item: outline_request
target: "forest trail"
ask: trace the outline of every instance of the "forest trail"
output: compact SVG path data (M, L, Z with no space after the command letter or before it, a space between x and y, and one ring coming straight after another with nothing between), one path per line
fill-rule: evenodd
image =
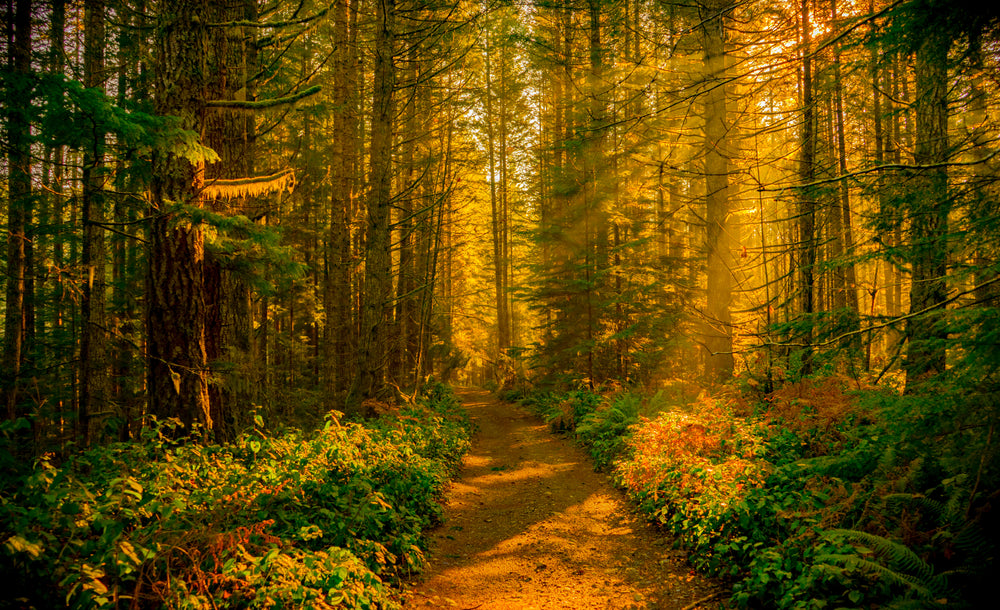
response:
M501 403L484 391L464 391L460 395L478 429L459 476L448 493L444 525L431 532L429 569L404 592L404 607L497 610L566 608L579 609L609 609L642 608L672 610L700 607L692 604L720 591L720 585L693 573L685 560L686 553L670 549L670 542L632 513L621 493L612 487L604 474L595 473L586 454L569 440L550 433L545 424L516 405Z

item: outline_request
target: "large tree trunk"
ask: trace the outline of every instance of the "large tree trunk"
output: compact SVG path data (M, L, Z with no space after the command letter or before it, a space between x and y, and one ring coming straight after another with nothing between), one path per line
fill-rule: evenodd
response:
M358 0L337 0L334 7L334 33L336 48L333 55L334 69L333 100L335 133L340 134L335 140L336 155L331 164L332 193L330 226L327 244L327 269L328 275L324 292L324 304L327 316L324 332L324 344L326 364L326 390L337 397L348 389L351 345L354 325L352 313L351 258L351 238L350 223L354 208L355 170L358 143L354 137L356 104L355 99L357 72L355 54L353 17L356 13Z
M516 343L516 337L514 315L512 310L511 281L512 262L510 248L510 160L509 137L510 111L507 87L510 75L508 58L500 55L499 93L499 128L498 132L500 181L499 198L500 259L501 289L500 299L504 305L502 319L505 332L505 349Z
M385 370L387 359L387 324L391 309L390 206L391 195L393 122L395 115L395 69L393 57L394 50L395 0L376 0L376 15L375 61L372 112L370 167L370 184L367 209L368 219L365 248L365 298L363 303L357 373L353 382L348 408L357 411L365 399L382 398L386 397Z
M173 207L178 204L199 207L203 205L201 193L204 177L204 162L192 162L171 152L157 150L154 155L150 190L151 202L146 305L149 413L160 418L178 418L188 430L194 422L211 429L205 332L206 322L204 266L204 237L201 227L187 219ZM162 5L158 15L154 102L157 114L179 116L182 128L201 133L204 110L205 72L203 68L203 52L207 39L202 2L198 0L178 0Z
M850 196L847 179L842 177L839 184L839 202L834 203L831 215L831 257L836 259L850 253L853 247L853 225L851 211ZM859 311L856 271L853 263L841 262L835 267L834 274L833 299L834 309L842 310L846 308L852 317L857 315ZM838 167L841 176L847 175L847 162L845 120L843 105L843 90L841 72L841 56L839 44L834 46L834 94ZM831 24L838 20L836 0L831 0Z
M971 153L973 161L981 161L993 153L989 127L988 98L984 60L983 40L978 36L972 40L971 58L975 72L972 78L969 107L969 117L972 145ZM976 302L983 307L996 307L1000 302L1000 283L987 283L995 278L998 254L994 244L983 241L975 248L974 261L976 272L974 276ZM988 195L987 186L996 178L991 173L987 163L980 162L975 166L974 179L983 191L973 204L971 216L975 223L989 223L995 211L996 202Z
M507 302L506 289L504 282L504 271L507 265L503 241L504 221L502 203L497 182L501 174L497 157L505 155L503 147L498 152L496 126L505 119L502 115L498 116L494 108L494 97L492 64L494 49L490 39L491 33L488 28L484 33L485 101L486 112L485 119L489 173L491 216L491 234L493 251L494 275L493 279L497 321L497 363L502 362L505 353L510 344L509 318L506 306Z
M121 191L113 196L112 219L117 229L108 235L112 271L109 309L108 358L111 371L110 399L115 406L120 422L117 439L125 441L135 437L141 424L144 409L145 363L136 359L134 338L140 333L142 314L137 297L136 281L142 278L139 232L138 213L127 191L124 180L126 159L120 156L116 160L116 177L115 190ZM141 0L135 3L135 13L120 16L123 21L117 32L117 104L122 107L139 92L146 91L150 76L146 62L133 59L148 56L150 41L143 35L148 19L145 2Z
M947 246L945 242L950 208L947 171L942 164L948 159L947 119L947 95L948 87L947 70L948 38L939 32L927 32L917 50L915 60L916 86L916 126L915 163L919 167L913 181L915 200L910 204L909 217L911 225L912 277L910 296L910 315L906 332L909 344L904 366L907 376L907 386L944 371L946 365L945 330L935 327L947 296Z
M734 365L732 350L732 323L730 309L732 298L731 274L732 254L731 231L728 220L730 191L729 180L731 149L728 135L731 128L727 99L726 14L732 7L732 0L719 0L707 6L708 14L702 24L702 47L704 54L705 79L704 168L706 190L707 240L707 320L704 343L708 353L705 362L705 376L714 381L723 381L732 376Z
M251 333L251 294L247 282L218 255L207 251L205 259L206 357L216 379L209 389L210 411L215 439L220 442L234 438L238 407L248 408L255 403ZM257 70L254 32L252 28L230 27L211 30L210 62L213 68L208 91L214 100L255 99L255 83L252 79ZM216 179L236 179L254 176L256 121L251 113L221 110L206 114L204 130L206 144L218 153L220 160L206 168L205 179L209 185ZM257 0L242 0L216 8L211 19L217 22L257 21ZM260 213L251 197L217 198L211 203L214 212L255 217Z
M417 104L420 88L420 62L418 58L418 44L411 41L407 56L408 74L403 78L409 82L409 98L405 105L402 133L400 137L402 151L398 181L399 185L397 232L398 236L398 278L396 284L394 330L395 336L390 349L390 360L393 364L391 374L394 382L401 387L408 387L417 357L413 350L418 324L416 319L417 303L417 270L415 222L415 212L414 199L418 191L415 182L418 178L416 152L418 139L417 114ZM423 180L430 180L430 176L424 176Z

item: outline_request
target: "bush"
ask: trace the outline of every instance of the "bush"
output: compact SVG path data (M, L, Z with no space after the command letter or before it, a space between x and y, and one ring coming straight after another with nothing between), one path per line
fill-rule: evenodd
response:
M526 401L539 413L571 419L575 433L600 467L612 465L614 477L649 518L669 530L690 553L689 560L700 571L734 580L733 603L744 608L933 607L978 608L991 604L991 575L997 551L998 526L992 510L997 503L1000 454L992 439L998 416L995 395L982 388L974 392L962 391L963 383L937 385L936 393L908 394L864 387L848 393L843 379L825 378L793 382L766 396L755 408L738 395L730 402L705 398L693 404L657 396L644 400L634 393L584 399L573 395L534 395Z
M199 608L259 608L278 606L377 608L392 607L388 582L423 566L423 529L439 520L442 490L468 445L468 422L447 390L436 386L426 397L394 418L367 425L341 423L338 414L330 414L323 429L313 434L290 432L275 436L264 434L259 417L255 429L226 446L171 441L163 431L171 422L151 423L142 441L92 448L59 466L43 457L28 475L6 482L0 509L0 572L17 576L0 598L0 606L99 608L126 603L140 607Z

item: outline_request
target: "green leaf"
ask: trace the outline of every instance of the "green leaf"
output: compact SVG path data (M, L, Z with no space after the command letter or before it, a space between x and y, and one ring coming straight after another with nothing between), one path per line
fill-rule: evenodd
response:
M20 536L10 536L5 544L12 553L26 553L33 559L38 558L44 550L40 544L31 542Z
M119 544L119 551L130 561L132 565L136 567L140 565L142 561L131 543L127 541L121 541Z

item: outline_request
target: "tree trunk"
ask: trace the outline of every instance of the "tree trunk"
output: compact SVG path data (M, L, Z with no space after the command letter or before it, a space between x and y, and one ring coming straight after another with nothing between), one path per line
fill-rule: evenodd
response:
M983 41L979 35L972 42L971 57L975 73L972 78L969 106L969 118L972 146L971 154L974 161L979 161L988 157L991 143L988 119L988 97L985 80ZM1000 283L986 283L994 278L998 254L995 247L983 241L977 245L974 255L976 273L974 277L976 302L982 307L996 307L1000 302ZM989 223L995 211L995 201L983 192L974 203L972 217L975 223ZM974 180L985 192L989 183L995 179L986 163L977 163L974 172Z
M493 280L497 322L497 363L501 362L509 344L509 318L506 305L507 300L503 274L507 264L504 254L503 233L504 220L502 213L501 193L499 195L497 181L501 174L497 158L496 126L503 121L503 117L496 114L494 107L494 101L492 59L493 49L490 38L491 34L488 28L484 33L485 99L486 114L484 118L487 135L487 152L488 156L491 215L491 234L493 251L494 275ZM501 149L498 155L503 156L506 152Z
M882 167L886 161L886 131L884 127L887 123L884 117L886 110L883 106L883 95L881 89L885 83L880 82L879 49L873 46L870 57L874 135L874 159L877 170L876 179L876 187L879 215L884 217L889 213L888 196L886 190L886 174ZM895 269L890 257L886 257L881 263L881 269L883 273L882 288L877 283L879 268L875 268L875 279L872 284L870 315L874 315L875 301L878 291L883 293L886 315L894 315L897 308L893 302L893 280ZM873 336L869 336L866 351L866 370L870 369ZM887 344L891 339L893 333L888 331L885 338ZM869 0L869 12L874 12L873 1Z
M395 67L393 57L394 50L395 0L376 0L376 22L374 79L372 106L370 165L370 183L367 206L368 218L365 248L365 297L363 305L357 369L347 407L356 413L365 399L386 398L385 369L387 358L387 342L386 330L391 310L390 205L391 198L393 121L395 116ZM362 413L367 417L374 413Z
M916 125L915 164L922 167L914 176L916 198L909 208L912 256L912 277L910 295L910 317L906 331L909 344L904 366L907 376L907 388L931 376L944 372L946 363L945 330L934 327L943 313L941 309L947 297L947 250L946 237L950 208L947 171L942 165L948 157L947 120L947 96L948 86L947 69L948 39L940 32L926 32L917 50L915 61L916 85Z
M209 388L210 412L215 441L222 442L235 438L238 417L236 408L256 404L251 333L251 293L246 281L218 254L206 252L204 265L205 325L206 356L215 381ZM210 42L208 60L212 66L208 94L218 100L254 100L256 90L254 76L257 70L254 29L239 27L219 28L209 30ZM221 159L205 168L205 184L211 184L213 180L246 178L254 175L256 124L252 113L217 110L205 114L203 131L206 145L216 151ZM241 0L217 6L209 14L214 22L257 21L257 0ZM239 214L254 218L260 214L259 205L251 197L215 198L211 203L212 212L224 214Z
M809 13L809 0L801 0L801 26L803 66L802 73L802 148L799 170L799 179L802 184L800 191L799 216L799 239L800 243L799 272L799 289L801 301L801 313L809 319L815 311L814 295L815 283L814 273L817 256L817 246L815 237L815 221L816 205L813 183L816 177L815 160L816 149L815 108L813 93L812 69L811 24ZM802 341L806 345L802 362L802 375L808 375L812 371L812 328L813 320L807 319L803 333Z
M156 150L153 157L153 172L150 184L152 215L150 221L146 304L149 413L161 419L178 418L187 432L195 422L211 429L206 346L206 320L204 266L204 237L200 225L192 222L173 206L179 204L202 208L201 191L204 179L204 161L193 163L168 151ZM169 7L163 6L157 21L158 40L156 55L154 105L158 114L179 117L183 128L201 134L205 106L206 74L202 67L204 50L207 40L202 1L196 0L178 0Z
M416 43L411 41L408 53L409 74L404 78L410 81L409 99L405 105L402 133L399 138L402 143L401 168L399 175L398 220L396 224L398 231L398 276L395 300L395 336L390 349L390 360L393 364L391 375L397 385L404 387L408 385L417 356L412 350L418 325L416 318L417 302L417 271L414 197L418 191L415 183L418 178L416 154L418 136L417 117L417 101L419 94L420 69Z
M104 134L96 131L84 151L83 188L81 200L81 214L83 222L82 265L85 273L81 303L80 378L78 388L78 410L79 442L85 447L89 445L98 423L94 420L97 409L106 407L109 395L107 356L107 327L105 293L105 243L104 228L100 225L105 221L104 172ZM105 8L103 0L86 0L84 7L85 15L84 83L86 87L104 89Z
M358 0L338 0L334 7L334 36L337 47L334 51L334 83L332 92L334 113L334 132L342 136L335 139L336 155L331 164L331 178L332 188L330 228L327 243L328 276L324 293L324 303L327 314L324 341L326 353L326 389L336 397L348 389L351 341L353 333L351 270L351 233L350 226L354 205L354 177L358 143L352 135L356 129L356 111L355 94L357 73L353 37L352 14L356 13Z
M18 406L20 401L18 394L22 362L25 325L24 307L25 277L27 273L26 240L32 192L29 112L31 105L30 77L31 69L31 0L17 0L12 25L13 39L9 49L10 72L18 77L7 83L8 98L6 102L8 154L8 186L6 291L2 381L3 401L8 419L12 420L25 414Z
M835 234L831 238L837 244L832 257L849 256L853 247L853 225L851 213L850 194L846 178L841 178L839 186L839 204L835 204L832 217L835 221L833 225ZM847 309L853 317L859 313L856 271L853 262L838 262L834 278L834 301L836 309ZM847 175L847 161L845 123L843 104L843 90L841 74L840 48L839 44L834 46L834 94L838 164L840 177ZM831 22L837 24L837 7L836 0L831 0Z
M733 6L731 0L720 0L709 5L707 18L702 23L702 49L704 53L705 83L704 164L707 231L706 240L708 269L705 344L708 354L705 360L705 376L714 381L724 381L732 376L734 365L732 350L732 326L730 310L732 299L731 273L732 247L728 218L730 193L729 180L731 151L728 133L731 127L727 99L726 14Z

